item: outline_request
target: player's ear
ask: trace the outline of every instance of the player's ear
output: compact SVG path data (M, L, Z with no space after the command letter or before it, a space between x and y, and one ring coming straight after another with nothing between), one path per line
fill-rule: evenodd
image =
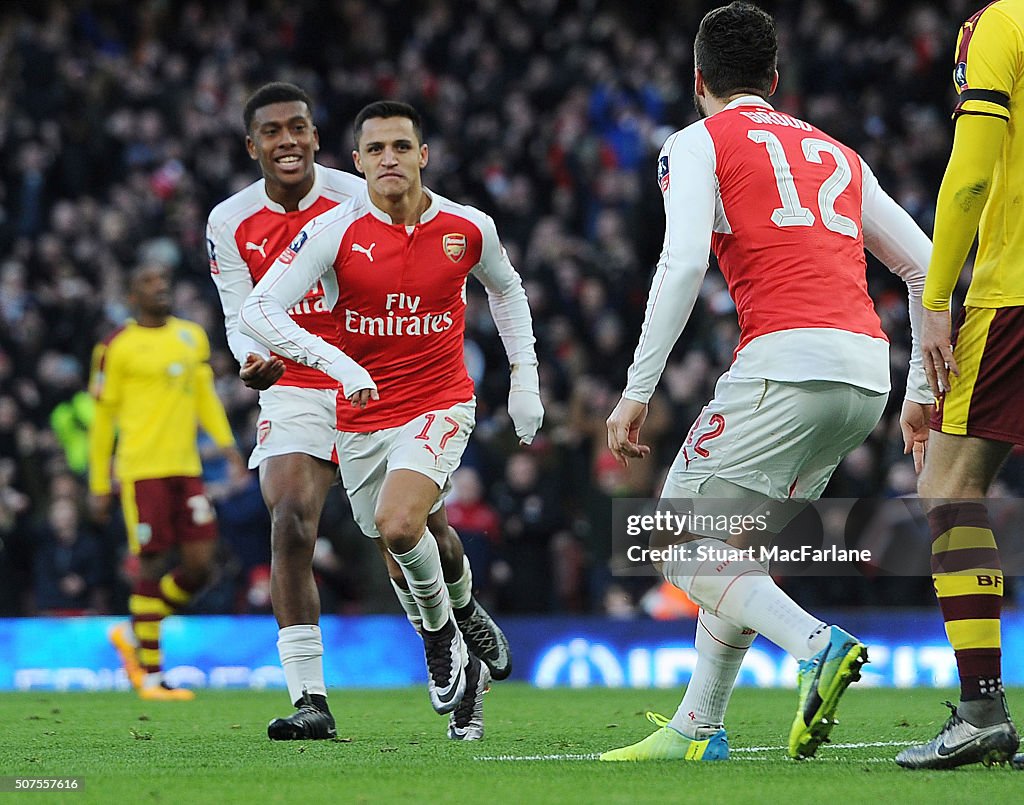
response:
M352 150L352 156L353 162L355 167L359 173L365 175L365 172L361 164L361 160L360 155L358 150Z
M702 71L699 68L695 68L694 75L694 92L698 97L705 98L706 92Z
M426 144L422 144L420 148L420 153L419 166L421 170L427 166L429 160L428 147Z
M779 74L777 70L775 70L771 85L768 94L770 96L774 94L777 88L779 79Z
M312 130L313 134L313 148L314 152L318 152L320 149L320 142L319 133L317 127L313 126Z
M249 155L252 160L258 160L258 154L255 142L251 136L247 135L246 138L246 148Z

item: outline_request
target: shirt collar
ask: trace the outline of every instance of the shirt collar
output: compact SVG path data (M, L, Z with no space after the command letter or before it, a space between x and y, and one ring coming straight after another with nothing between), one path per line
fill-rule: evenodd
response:
M323 182L324 178L322 169L319 165L314 163L314 182L309 192L299 200L297 210L302 211L307 209L321 196L323 189ZM266 190L266 182L264 178L261 187L265 205L269 209L275 212L282 213L286 212L284 207L270 198Z
M771 109L775 108L765 99L756 95L745 95L735 99L723 107L728 110L741 106L760 106Z
M424 185L423 192L427 194L429 201L428 207L421 215L418 223L423 224L427 223L437 216L439 209L439 196ZM369 195L368 186L363 189L363 201L368 207L372 215L380 221L389 225L394 225L390 215L379 208L375 205Z

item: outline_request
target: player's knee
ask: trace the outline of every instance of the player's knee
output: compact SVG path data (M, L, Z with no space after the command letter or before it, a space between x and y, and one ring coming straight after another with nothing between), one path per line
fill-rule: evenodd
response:
M312 514L311 507L300 501L285 499L278 502L272 509L272 543L275 551L284 550L295 550L309 547L315 542L317 518Z
M704 537L679 546L662 564L662 573L667 580L686 593L693 602L716 614L727 592L734 590L740 593L740 587L745 585L735 584L741 579L750 579L766 575L765 569L748 550L742 550L713 538Z
M409 512L398 508L382 511L378 511L375 516L375 524L381 537L392 551L403 552L410 550L414 547L424 532L424 524Z
M919 498L923 501L934 501L938 503L945 498L964 495L964 490L957 489L949 473L945 471L938 470L935 466L927 463L918 480L917 486Z

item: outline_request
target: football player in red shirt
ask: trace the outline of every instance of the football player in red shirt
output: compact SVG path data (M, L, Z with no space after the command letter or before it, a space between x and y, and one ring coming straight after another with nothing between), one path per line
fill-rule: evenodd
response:
M808 123L773 109L767 100L778 84L776 31L771 17L751 4L735 2L705 15L695 41L695 96L702 119L668 137L659 158L658 177L666 209L666 239L650 293L644 325L622 398L607 421L609 447L623 464L650 453L639 437L649 400L693 308L713 250L735 303L741 332L734 360L679 452L664 484L663 505L716 516L707 522L721 523L717 515L763 517L736 538L730 530L692 527L663 541L662 574L701 607L696 638L699 661L678 712L643 742L603 754L602 760L690 759L719 760L729 757L723 716L745 652L759 631L799 661L799 703L788 743L793 758L812 756L831 731L839 699L867 658L867 648L852 635L805 612L768 575L762 550L805 501L818 499L838 463L876 428L890 389L888 343L867 291L865 246L909 286L913 346L902 418L906 448L920 463L924 446L914 437L928 420L933 399L924 373L917 335L922 314L921 297L931 243L910 217L883 190L858 154Z
M429 160L418 113L406 104L382 101L365 107L356 118L354 163L367 180L367 192L310 221L257 285L241 309L241 328L280 354L324 372L341 383L337 410L338 442L342 476L357 521L366 535L379 538L380 551L400 566L421 615L431 701L438 713L450 713L448 737L473 740L483 736L482 699L490 673L464 645L441 574L436 540L426 531L428 516L439 508L475 423L475 395L463 358L465 287L470 273L482 282L511 366L510 417L523 444L531 442L543 419L530 311L520 278L508 260L491 219L478 210L445 199L422 185L421 172ZM339 327L339 338L332 342L300 328L287 312L318 281Z
M318 165L319 135L312 119L312 102L301 87L276 81L259 88L247 101L243 116L248 154L259 164L264 177L233 195L210 212L207 234L211 274L222 300L229 346L241 366L240 376L249 387L260 390L260 414L250 467L259 467L261 488L272 519L272 604L280 628L278 646L295 714L272 721L267 730L271 739L311 739L332 737L336 728L327 704L322 664L323 645L319 627L320 602L312 570L313 550L323 503L338 474L335 441L337 381L320 371L272 353L239 331L238 316L243 300L310 219L365 191L365 181L352 174ZM457 534L448 526L443 506L431 514L429 527L438 540L447 587L454 602L458 625L495 678L505 678L511 670L506 637L472 596L472 576ZM306 330L336 342L339 330L319 283L311 283L301 300L289 309L289 315ZM414 626L419 627L419 611L409 594L400 568L388 566L396 592Z

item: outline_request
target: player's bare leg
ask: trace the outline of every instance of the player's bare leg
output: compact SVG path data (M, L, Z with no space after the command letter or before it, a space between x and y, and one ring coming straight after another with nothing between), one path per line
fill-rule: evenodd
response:
M457 624L465 639L470 653L482 660L488 667L491 677L498 680L507 678L511 672L511 652L507 638L499 626L472 594L473 582L472 570L457 531L448 524L446 510L442 507L428 517L427 528L437 541L443 575ZM420 633L421 627L418 605L411 594L401 569L381 539L378 544L396 594L411 624Z
M419 607L427 662L431 702L438 713L450 713L458 706L466 690L467 677L466 667L470 660L463 638L456 624L442 570L437 541L426 528L429 513L436 503L440 490L436 482L422 474L409 469L397 469L387 474L378 497L375 513L375 524L381 539L402 571L408 589Z
M930 434L926 462L919 481L919 495L929 520L933 540L932 561L933 579L948 637L955 652L961 686L960 700L935 740L907 748L895 760L904 769L941 769L973 763L1006 762L1018 748L1019 739L1007 707L1001 681L1000 608L1003 589L998 550L984 503L989 488L1012 449L1010 444L934 431ZM968 555L968 563L959 559Z
M333 463L300 452L268 457L260 465L260 486L272 521L271 538L272 549L271 594L273 608L279 627L278 649L291 700L297 711L288 717L275 719L268 724L268 736L274 740L325 739L336 735L335 723L328 706L323 670L323 643L319 625L320 600L312 568L313 556L321 512L330 488L336 479L337 469Z

